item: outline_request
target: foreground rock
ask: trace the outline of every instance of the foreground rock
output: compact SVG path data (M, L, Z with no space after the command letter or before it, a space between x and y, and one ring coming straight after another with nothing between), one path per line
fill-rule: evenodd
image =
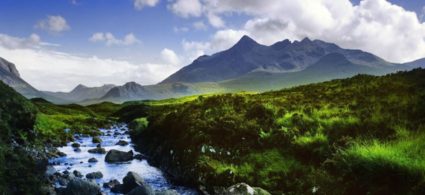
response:
M120 151L118 150L113 149L109 151L105 157L105 161L109 163L111 163L124 162L133 160L133 151L131 150L127 152Z
M229 188L225 189L227 190L223 193L226 195L270 195L270 193L265 190L261 188L256 187L252 187L244 183L240 183L229 187Z
M110 188L110 189L115 187L116 186L120 185L120 182L118 180L114 179L112 180L110 180L110 181L103 184L103 187L106 188Z
M94 183L77 178L74 178L69 182L67 186L60 194L67 195L100 195L101 193L100 187Z
M89 149L88 152L90 153L105 154L106 152L106 150L105 149L100 147L97 147L93 149Z
M119 140L116 144L116 145L125 146L129 144L128 142L123 140Z
M155 194L154 190L147 184L144 181L137 173L133 172L128 172L126 176L123 179L123 184L118 185L114 186L111 190L112 192L128 194L135 195L141 194L146 195Z
M80 144L76 142L75 142L70 145L74 148L76 148L80 147Z
M89 179L99 179L103 177L103 174L99 171L95 172L94 172L86 174L86 178Z
M91 158L87 161L90 163L95 163L99 161L95 158Z

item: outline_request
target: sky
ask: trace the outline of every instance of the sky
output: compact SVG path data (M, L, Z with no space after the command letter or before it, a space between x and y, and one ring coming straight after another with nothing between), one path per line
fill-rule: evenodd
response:
M145 85L157 83L203 54L209 55L228 48L234 44L245 34L262 44L269 45L285 39L293 41L307 37L335 43L344 48L365 50L391 62L403 63L425 57L425 0L234 0L0 0L0 56L16 64L24 80L41 90L58 91L69 91L79 84L90 86L100 86L104 84L112 84L121 85L127 82L134 81Z

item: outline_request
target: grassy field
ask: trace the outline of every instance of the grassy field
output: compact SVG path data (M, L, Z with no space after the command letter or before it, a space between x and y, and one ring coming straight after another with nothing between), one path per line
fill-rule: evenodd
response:
M121 107L121 105L110 103L103 103L87 106L86 107L74 104L68 105L55 105L42 99L33 99L32 103L37 107L39 111L37 115L34 128L47 141L55 145L60 145L72 140L73 134L80 133L91 135L95 135L99 133L98 128L108 126L116 120L110 116L110 115Z
M319 193L330 194L367 194L413 194L424 193L425 169L423 155L425 151L422 146L425 141L425 70L418 69L408 72L403 72L380 77L376 76L360 75L354 77L259 94L228 94L203 96L161 101L151 101L141 104L125 106L133 115L126 115L126 121L132 121L134 131L133 137L139 141L140 149L152 157L152 161L177 178L193 184L207 186L211 192L214 186L227 186L239 182L246 182L251 185L262 187L275 194L284 193L292 194L309 193L314 189Z

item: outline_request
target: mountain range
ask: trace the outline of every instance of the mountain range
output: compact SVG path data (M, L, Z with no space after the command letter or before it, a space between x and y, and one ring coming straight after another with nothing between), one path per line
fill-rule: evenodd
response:
M144 86L134 82L129 82L121 86L107 85L99 87L87 87L83 85L79 85L69 92L40 92L20 78L19 73L12 63L0 58L0 79L28 98L42 97L55 103L71 103L90 104L104 101L119 102L146 99L160 99L199 94L244 91L253 91L260 92L316 82L349 77L358 74L365 74L380 75L403 70L407 70L419 67L425 67L425 58L402 64L388 62L381 58L370 53L359 50L344 49L335 44L306 38L301 41L294 41L284 40L269 46L260 44L248 36L243 36L235 45L228 49L209 56L205 55L198 58L156 85L148 85Z

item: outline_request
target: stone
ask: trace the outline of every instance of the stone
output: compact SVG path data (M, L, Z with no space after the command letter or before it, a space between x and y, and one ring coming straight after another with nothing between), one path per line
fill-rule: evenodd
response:
M71 147L76 148L80 147L80 144L76 142L75 142L71 144Z
M96 147L98 148L89 149L88 151L89 153L104 154L106 153L106 150L104 148Z
M120 185L120 182L118 180L114 179L112 180L110 180L110 181L103 184L104 189L105 188L109 188L111 189L118 185Z
M123 140L119 140L116 144L116 145L125 146L129 144L128 142Z
M90 163L95 163L99 161L95 158L91 158L87 161Z
M73 173L75 177L83 178L82 177L84 176L81 174L82 173L76 170L74 170Z
M99 171L95 172L94 172L86 174L86 178L89 179L99 179L103 177L103 174Z
M66 195L100 195L101 193L100 187L95 183L83 180L83 179L78 178L74 178L68 183L67 187L63 190L61 194Z
M133 172L128 172L126 176L123 179L123 184L119 185L116 185L113 189L112 187L111 191L117 193L121 193L133 195L139 195L137 194L144 195L151 195L155 194L154 190L147 184L144 181L137 173Z
M233 185L226 189L224 193L224 195L271 195L270 193L265 190L261 188L256 187L252 187L245 183L240 183Z
M111 163L124 162L133 160L133 151L131 150L127 152L119 151L120 150L111 149L107 154L105 157L105 161L109 163Z

